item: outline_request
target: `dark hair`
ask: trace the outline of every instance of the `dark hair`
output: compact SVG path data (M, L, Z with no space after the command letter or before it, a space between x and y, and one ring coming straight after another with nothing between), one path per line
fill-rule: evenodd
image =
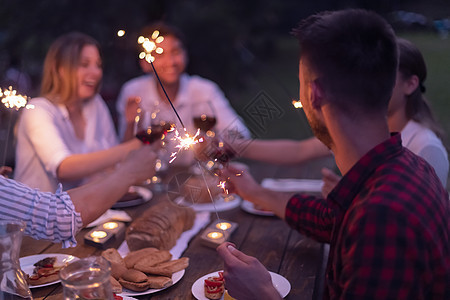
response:
M166 23L162 21L157 21L148 25L141 29L140 34L142 36L147 37L151 37L154 31L158 30L160 35L163 36L172 36L180 40L184 48L186 48L187 44L186 43L186 39L183 33L176 27L172 25Z
M381 16L369 11L358 9L349 9L333 12L323 12L309 17L300 23L293 33L299 39L302 62L318 76L316 80L330 99L342 110L352 113L360 111L369 112L379 112L386 110L395 84L398 59L397 45L395 35L391 27Z
M400 55L399 58L399 71L402 77L406 79L414 75L418 76L419 83L417 88L409 95L407 95L407 101L405 109L406 116L409 120L413 120L424 125L433 131L439 138L443 139L444 135L444 132L434 117L428 101L423 95L425 92L424 82L427 76L427 70L425 61L419 49L412 43L406 39L398 38L397 41Z

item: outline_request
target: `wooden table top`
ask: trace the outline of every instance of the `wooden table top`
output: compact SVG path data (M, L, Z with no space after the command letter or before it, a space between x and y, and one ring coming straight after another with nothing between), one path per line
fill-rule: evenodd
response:
M284 299L321 299L322 295L324 267L326 263L326 247L290 229L285 222L276 217L259 216L247 213L239 207L230 210L219 212L220 218L238 223L238 227L229 240L236 244L237 248L247 254L258 258L268 270L283 276L290 282L291 286L290 294ZM142 296L135 296L139 299L195 299L191 292L192 285L199 278L209 273L223 269L223 262L214 249L203 245L200 238L201 230L191 241L182 256L190 257L190 263L182 279L174 285L159 292ZM76 235L78 246L62 250L61 245L45 241L38 241L28 237L24 237L21 248L20 257L37 254L54 253L61 253L73 255L80 258L96 255L100 255L103 250L84 244L84 235L91 229L84 229ZM33 297L37 299L62 299L62 288L61 283L49 286L32 289ZM168 201L167 193L154 193L153 198L148 202L134 207L122 208L134 219L149 207L160 201ZM118 248L122 241L116 241L111 247ZM216 214L211 212L211 222L216 221ZM260 176L265 177L260 173L261 167L257 171Z

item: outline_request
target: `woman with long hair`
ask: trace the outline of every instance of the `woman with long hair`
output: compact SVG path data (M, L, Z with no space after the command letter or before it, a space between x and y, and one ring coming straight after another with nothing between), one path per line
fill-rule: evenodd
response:
M24 109L19 119L17 129L16 162L14 178L30 186L45 191L55 192L59 182L63 183L64 190L76 187L98 176L122 160L131 150L141 147L140 141L136 139L118 145L118 139L109 110L98 92L102 78L102 62L100 47L97 41L88 35L77 32L62 35L51 46L45 58L41 89L41 96L30 100L29 104L33 105L35 109Z

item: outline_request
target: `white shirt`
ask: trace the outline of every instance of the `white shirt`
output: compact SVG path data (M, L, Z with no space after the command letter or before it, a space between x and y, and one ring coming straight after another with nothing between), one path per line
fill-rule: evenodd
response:
M66 192L62 192L61 186L59 186L55 194L40 191L26 186L16 181L0 176L0 219L11 219L24 221L26 224L25 234L37 239L41 239L50 240L54 242L62 242L62 247L76 246L76 242L75 235L82 229L82 221L80 213L76 212L70 197Z
M449 167L448 154L442 142L432 130L416 122L411 120L407 124L401 132L402 141L402 145L417 155L425 159L434 169L437 175L441 181L444 187L446 187L447 183Z
M86 124L84 140L80 140L76 135L65 105L56 105L45 98L34 98L28 102L34 105L34 109L23 109L18 122L16 152L15 179L33 188L38 188L42 191L55 192L59 182L56 172L61 162L70 155L93 152L110 148L118 143L118 140L110 113L106 105L99 94L92 99L86 102L83 107L83 114ZM88 178L75 181L61 181L65 190L76 187L86 182Z
M193 134L195 130L193 122L193 118L195 114L193 107L193 103L210 101L213 106L216 116L217 122L215 128L216 132L220 133L229 130L237 131L246 138L250 137L250 133L241 118L233 109L230 105L224 94L214 82L198 76L191 76L187 74L183 74L180 78L180 86L179 91L175 99L170 99L189 133ZM141 97L141 106L145 109L152 109L159 102L160 115L163 115L166 121L173 121L176 125L178 130L182 135L182 127L166 98L161 99L157 91L157 82L152 75L145 75L132 79L124 84L118 97L116 107L119 119L119 134L122 138L126 129L125 108L128 97ZM177 158L175 162L183 159ZM184 159L185 163L188 160Z

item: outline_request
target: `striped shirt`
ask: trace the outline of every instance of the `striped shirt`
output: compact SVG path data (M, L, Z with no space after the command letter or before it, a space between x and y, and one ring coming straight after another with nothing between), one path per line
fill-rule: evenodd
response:
M370 151L357 162L341 180L326 200L299 194L292 197L286 208L286 220L290 226L309 236L321 241L330 243L330 251L326 275L326 291L323 296L328 299L450 299L450 202L447 193L430 165L407 149L401 146L400 134L396 134Z
M37 189L33 189L17 181L0 176L0 219L11 219L24 221L26 224L25 234L37 239L43 239L62 243L62 247L65 248L76 245L75 235L79 232L82 227L82 221L80 213L76 212L70 197L67 193L62 191L62 186L59 185L56 193L42 192Z

